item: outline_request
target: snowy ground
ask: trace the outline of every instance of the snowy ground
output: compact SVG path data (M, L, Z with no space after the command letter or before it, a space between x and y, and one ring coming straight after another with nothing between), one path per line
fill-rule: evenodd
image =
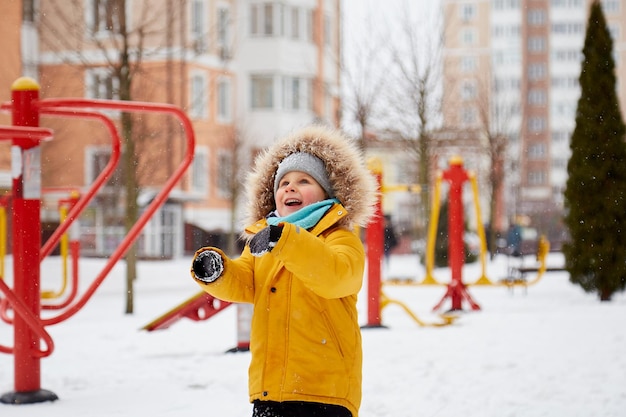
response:
M626 416L626 295L622 292L607 304L569 283L566 272L551 272L525 292L519 287L512 292L500 286L471 286L468 291L483 310L462 312L454 325L445 327L420 327L396 304L383 309L383 329L363 329L364 369L361 417L441 417L452 416L585 417ZM199 291L187 273L190 258L172 262L141 262L134 315L124 315L123 265L117 265L83 310L65 322L48 328L57 346L51 356L42 360L42 388L53 391L61 398L56 402L31 405L0 405L1 417L136 416L164 417L183 416L239 417L252 415L247 399L247 369L250 353L223 353L236 344L236 308L230 307L206 322L180 321L167 330L148 332L139 329L147 323ZM387 296L404 302L420 318L432 324L440 320L430 310L442 297L446 287L383 286ZM424 278L415 258L396 257L391 260L389 276ZM0 354L0 394L13 390L13 355ZM59 285L60 261L52 257L44 264L43 288L52 289ZM488 277L495 282L505 275L507 260L502 256L488 266ZM80 266L84 281L94 278L103 260L82 260ZM0 321L0 345L12 345L12 327ZM464 282L472 282L478 277L477 264L464 269ZM366 295L363 291L359 308L365 325L367 318ZM440 281L448 279L445 271L434 271ZM549 259L556 264L562 261L557 253Z

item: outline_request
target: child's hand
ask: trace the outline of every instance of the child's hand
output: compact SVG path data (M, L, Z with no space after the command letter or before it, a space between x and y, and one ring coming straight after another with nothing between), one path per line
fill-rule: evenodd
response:
M279 240L282 233L283 227L270 225L258 232L249 242L249 247L253 256L258 257L270 252Z
M223 259L219 253L213 250L206 250L195 254L192 264L192 271L195 279L204 283L211 283L220 277L224 269Z

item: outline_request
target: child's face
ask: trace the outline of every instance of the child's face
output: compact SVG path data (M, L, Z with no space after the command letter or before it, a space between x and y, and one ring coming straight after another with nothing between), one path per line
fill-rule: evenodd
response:
M326 198L323 188L309 175L303 172L297 171L287 172L280 181L279 186L275 194L275 203L279 216L283 217L297 211L301 208L322 200Z

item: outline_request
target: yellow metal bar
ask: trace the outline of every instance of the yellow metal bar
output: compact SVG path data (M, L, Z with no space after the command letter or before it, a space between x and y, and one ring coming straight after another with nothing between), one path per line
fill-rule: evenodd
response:
M442 322L434 323L428 323L422 320L405 304L398 300L388 298L385 294L381 292L381 300L380 304L381 312L385 306L386 307L392 304L395 304L401 307L419 326L426 327L440 327L449 325L453 324L456 319L459 317L455 315L449 315L443 314L438 316L442 319Z
M68 256L69 238L68 233L64 233L61 237L60 242L60 251L62 262L62 284L61 288L57 291L49 290L45 290L41 292L41 297L45 299L49 299L58 298L62 296L65 292L67 287L68 273ZM60 214L60 223L63 223L67 217L68 211L67 207L62 206L59 208Z
M492 281L486 276L486 241L484 227L482 221L482 217L478 193L477 179L474 173L470 173L469 177L472 187L474 204L476 216L477 230L479 236L480 246L480 251L481 275L474 285L491 285Z
M430 219L428 236L426 244L426 263L425 267L426 271L426 276L421 284L428 285L437 285L439 284L433 276L435 244L440 207L440 191L442 178L442 174L438 173L435 183L434 195L432 202L431 218Z
M527 282L527 285L533 285L537 283L541 279L545 273L547 268L547 256L549 252L550 244L546 237L541 234L538 244L537 260L539 261L539 266L538 270L537 275L534 279Z
M382 193L383 192L403 192L420 193L421 191L421 186L419 185L390 185L384 184L381 188Z

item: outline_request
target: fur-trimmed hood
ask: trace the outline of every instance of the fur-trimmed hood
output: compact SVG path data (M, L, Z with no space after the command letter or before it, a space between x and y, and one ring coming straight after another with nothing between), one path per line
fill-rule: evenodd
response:
M257 156L254 168L248 176L246 183L246 194L248 202L248 210L245 224L248 225L264 217L276 208L274 200L274 179L279 163L287 156L297 152L305 152L316 156L324 162L335 196L349 213L339 222L342 227L351 228L356 225L366 226L374 213L378 192L375 178L366 167L362 154L358 149L354 141L337 130L318 125L313 125L294 132L272 144L269 148Z

